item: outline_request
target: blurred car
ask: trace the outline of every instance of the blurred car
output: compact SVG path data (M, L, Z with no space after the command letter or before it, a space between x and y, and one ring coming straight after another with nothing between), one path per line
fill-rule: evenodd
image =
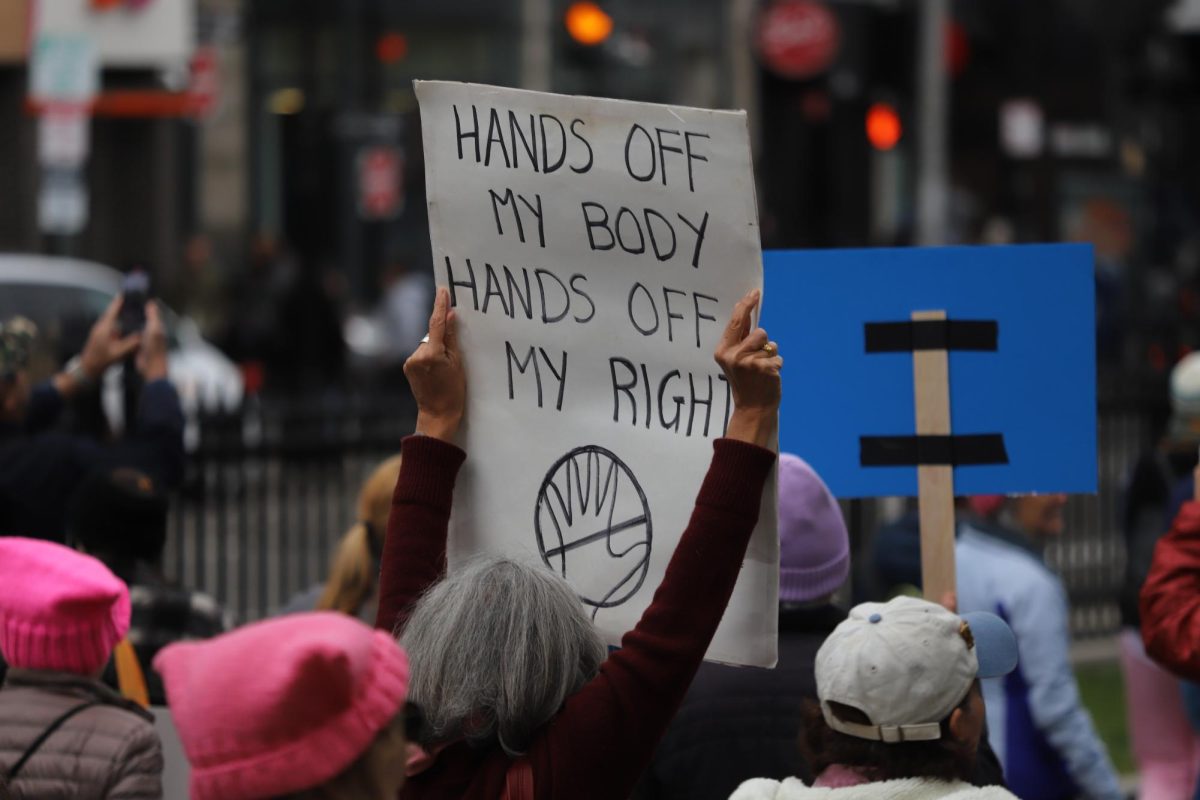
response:
M39 325L39 340L32 367L36 378L46 377L61 368L68 359L79 352L94 321L121 289L123 273L97 263L68 258L28 254L0 254L0 320L21 314ZM194 444L196 414L201 410L235 408L241 401L244 389L242 376L237 366L201 335L195 323L161 304L169 343L169 378L178 391L189 423L189 445ZM100 400L111 429L123 430L122 365L111 369L104 375Z

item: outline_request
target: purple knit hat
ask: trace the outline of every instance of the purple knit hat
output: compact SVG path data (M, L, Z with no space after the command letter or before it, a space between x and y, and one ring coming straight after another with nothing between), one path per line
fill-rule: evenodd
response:
M847 579L849 572L849 537L840 507L822 480L805 461L794 455L781 453L779 463L778 511L780 544L780 602L804 603L833 594Z
M131 611L129 593L126 585L98 560L52 542L15 537L0 537L0 652L11 667L89 675L104 667L114 647L129 630Z

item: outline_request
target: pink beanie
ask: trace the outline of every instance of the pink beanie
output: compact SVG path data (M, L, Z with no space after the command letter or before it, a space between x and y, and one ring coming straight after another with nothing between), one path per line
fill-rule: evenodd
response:
M82 675L93 675L106 664L115 646L129 630L131 609L128 588L99 561L62 545L46 541L15 537L0 537L0 653L13 668L67 672Z
M154 668L162 675L169 706L191 768L190 795L194 800L237 800L284 795L320 786L353 764L403 708L408 686L409 669L405 653L391 637L345 615L333 612L315 612L287 616L250 625L207 641L178 643L164 648L154 660Z

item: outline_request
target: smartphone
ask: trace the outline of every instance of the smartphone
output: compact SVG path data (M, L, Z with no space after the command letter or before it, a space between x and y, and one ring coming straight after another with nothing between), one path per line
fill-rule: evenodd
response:
M144 271L134 270L126 275L122 283L123 302L119 313L118 320L122 335L126 335L140 331L144 328L146 320L145 313L145 306L150 298L150 287L149 276Z

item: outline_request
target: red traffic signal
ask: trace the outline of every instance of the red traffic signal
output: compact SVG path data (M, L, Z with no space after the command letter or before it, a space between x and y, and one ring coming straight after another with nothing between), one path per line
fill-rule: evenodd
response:
M564 23L568 33L577 43L587 46L599 45L609 37L613 28L613 19L594 2L574 2L568 8L564 17Z
M890 151L898 144L903 134L903 128L901 120L895 108L887 103L880 102L871 105L867 112L865 124L867 138L873 148L882 151Z

